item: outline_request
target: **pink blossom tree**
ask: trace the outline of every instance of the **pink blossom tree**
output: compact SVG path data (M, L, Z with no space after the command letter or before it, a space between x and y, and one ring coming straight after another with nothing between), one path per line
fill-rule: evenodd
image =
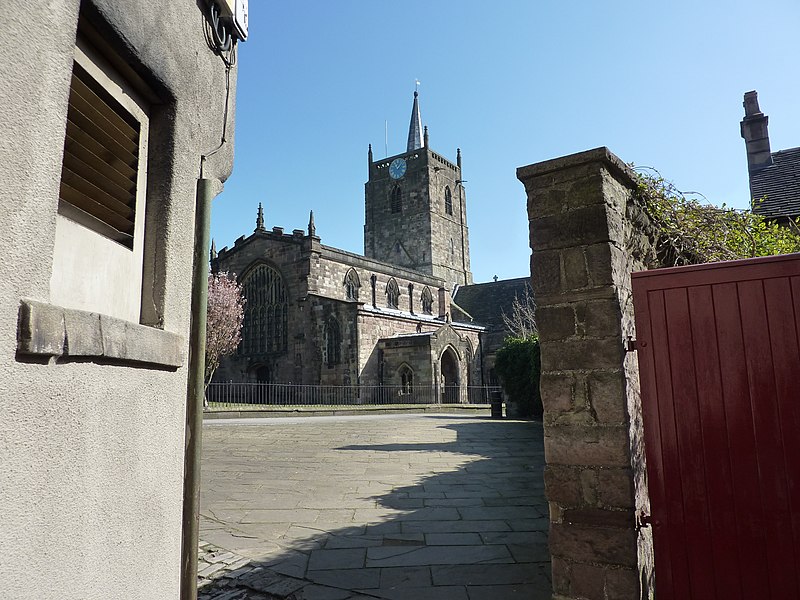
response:
M215 371L218 367L222 357L234 353L240 343L244 314L244 305L247 300L243 297L242 288L227 272L208 274L208 298L206 344L205 373L205 385L208 386Z

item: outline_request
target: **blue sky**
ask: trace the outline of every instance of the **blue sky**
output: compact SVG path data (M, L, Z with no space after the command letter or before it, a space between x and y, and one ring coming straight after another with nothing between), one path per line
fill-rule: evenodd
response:
M757 89L762 110L769 116L772 151L800 146L800 79L797 75L800 2L683 1L653 2L574 0L547 1L519 0L403 1L354 0L270 2L251 0L249 40L239 46L234 172L213 204L212 233L218 249L253 231L258 202L264 203L266 227L305 228L311 208L322 243L358 253L363 252L364 186L367 175L367 146L372 143L376 159L385 155L385 125L388 121L388 155L404 152L415 82L418 78L422 119L429 128L431 148L452 160L462 148L473 275L476 282L528 275L530 254L524 189L515 176L516 167L604 145L627 162L654 167L683 190L702 192L710 201L744 208L749 201L744 144L739 132L744 91Z

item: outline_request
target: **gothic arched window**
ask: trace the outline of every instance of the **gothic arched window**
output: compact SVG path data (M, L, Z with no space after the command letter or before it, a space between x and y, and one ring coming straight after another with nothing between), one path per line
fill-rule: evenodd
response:
M449 247L451 259L451 262L455 262L455 246L454 239L450 237L449 243Z
M344 282L346 297L346 299L354 301L358 300L359 296L360 280L356 271L352 268L348 270L345 276Z
M401 393L406 394L411 394L413 387L413 372L408 365L404 364L400 369L399 373L400 377L401 387Z
M323 357L328 369L341 362L341 332L339 324L335 317L330 316L325 323L324 340L325 356Z
M425 314L431 314L432 312L433 298L430 290L427 286L423 288L421 295L421 301L422 309Z
M246 299L242 337L241 352L246 355L284 353L288 346L288 309L286 292L281 274L274 268L264 264L260 264L248 272L242 282L243 294Z
M445 188L445 211L447 215L453 215L453 208L451 191L448 185Z
M395 185L391 193L391 213L398 213L402 212L402 191L399 185Z
M399 287L395 279L393 278L388 281L386 290L387 298L387 303L388 307L397 309L399 305L399 298L400 294Z

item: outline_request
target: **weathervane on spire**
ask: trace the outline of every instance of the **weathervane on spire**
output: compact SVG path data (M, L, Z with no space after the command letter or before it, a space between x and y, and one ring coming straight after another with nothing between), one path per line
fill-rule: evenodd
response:
M413 151L422 147L422 125L418 101L418 91L415 89L407 146L407 152ZM417 89L420 84L419 80L415 80L415 86Z

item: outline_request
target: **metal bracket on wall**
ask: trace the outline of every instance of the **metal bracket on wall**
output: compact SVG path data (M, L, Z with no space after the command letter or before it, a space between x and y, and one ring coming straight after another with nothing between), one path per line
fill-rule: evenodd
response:
M631 337L633 336L627 336L624 343L625 351L630 352L637 350L637 344L636 340Z

